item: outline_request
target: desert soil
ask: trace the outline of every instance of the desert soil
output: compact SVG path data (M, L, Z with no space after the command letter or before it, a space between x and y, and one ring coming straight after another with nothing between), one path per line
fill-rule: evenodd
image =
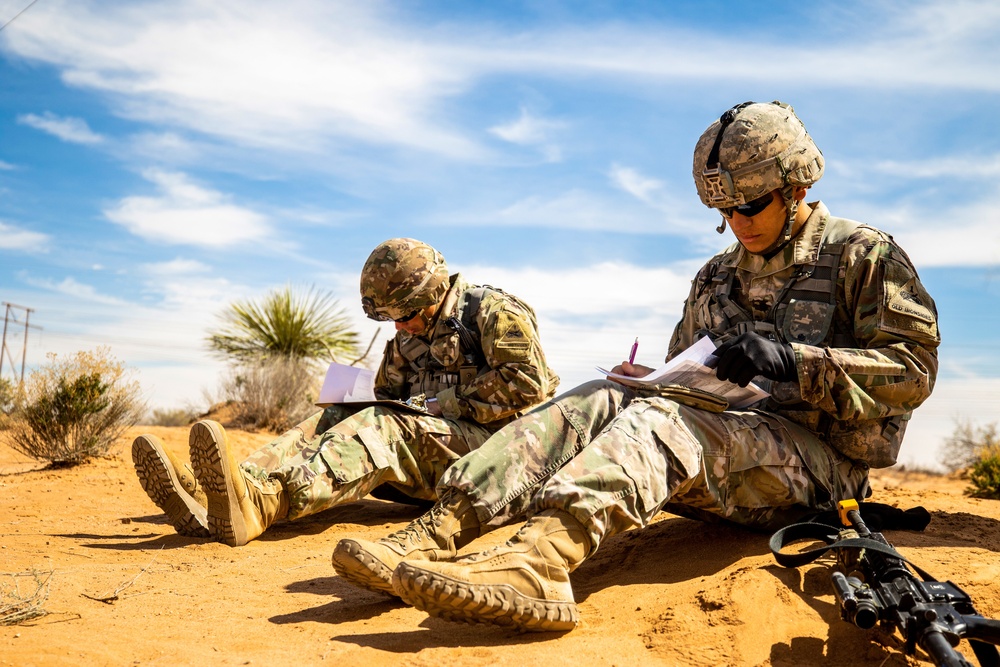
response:
M177 452L187 455L187 428L134 427L121 438L110 457L68 469L46 470L0 443L0 584L7 603L15 584L22 595L34 589L32 570L49 577L45 616L20 625L0 627L0 665L427 665L488 665L496 667L535 665L886 665L929 664L928 656L904 657L898 638L881 631L863 631L841 620L829 584L828 562L793 570L777 566L768 550L768 536L725 526L711 526L663 513L651 527L613 537L571 577L583 622L565 634L522 634L503 628L450 623L430 617L391 598L355 588L337 576L330 565L331 550L341 537L375 538L399 528L420 514L414 508L371 499L276 527L241 549L177 535L138 485L128 448L135 435L151 431ZM873 473L874 500L905 508L922 505L933 514L926 532L886 531L886 536L903 554L940 579L950 579L971 595L980 614L1000 617L1000 503L964 496L965 482L958 478L887 470ZM229 431L238 453L247 454L271 439L272 434ZM500 530L473 544L486 547L507 538L513 529ZM959 650L975 664L969 644L963 640Z

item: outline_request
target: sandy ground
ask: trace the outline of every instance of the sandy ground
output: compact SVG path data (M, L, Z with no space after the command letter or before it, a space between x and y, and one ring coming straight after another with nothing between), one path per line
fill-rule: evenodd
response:
M46 616L22 625L0 627L0 665L436 665L785 665L885 665L928 664L927 658L904 658L898 640L881 631L864 632L840 620L824 563L793 571L776 565L767 547L768 536L661 514L655 525L612 538L571 577L583 621L566 634L520 634L503 628L446 623L381 595L358 590L336 576L329 561L333 547L342 536L376 538L403 525L419 514L413 508L370 499L275 528L242 549L177 535L139 487L128 447L136 434L149 431L186 456L187 428L135 427L120 440L113 456L67 470L44 470L0 443L0 585L32 589L31 578L13 575L35 570L51 574ZM875 500L907 508L923 504L933 515L926 533L891 531L885 535L901 552L940 579L950 579L970 593L981 615L1000 617L1000 503L964 497L961 479L885 471L874 474ZM273 436L229 431L239 453L248 453ZM488 546L509 536L507 528L474 543ZM967 641L959 649L975 663Z

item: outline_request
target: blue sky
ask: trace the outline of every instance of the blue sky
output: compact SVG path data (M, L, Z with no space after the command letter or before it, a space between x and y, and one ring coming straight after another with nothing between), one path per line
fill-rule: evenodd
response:
M900 461L932 466L957 418L980 424L996 421L1000 384L1000 230L996 214L1000 163L1000 5L994 2L378 2L189 0L112 2L39 0L0 32L0 300L33 308L26 355L29 368L59 354L106 345L136 372L151 407L204 406L204 394L216 392L223 363L209 355L203 341L224 305L288 284L331 290L367 340L378 328L361 314L356 277L371 248L391 236L411 236L433 244L471 281L499 286L526 298L538 311L544 342L565 389L597 376L594 366L618 363L639 335L639 363L660 363L695 269L733 238L714 232L720 217L698 202L691 176L691 149L706 126L736 102L780 99L793 105L828 160L827 173L810 194L840 215L881 226L907 250L939 306L943 339L938 387L910 424ZM23 310L7 336L18 370L23 342ZM0 25L15 17L31 0L0 0ZM383 325L377 347L393 332Z

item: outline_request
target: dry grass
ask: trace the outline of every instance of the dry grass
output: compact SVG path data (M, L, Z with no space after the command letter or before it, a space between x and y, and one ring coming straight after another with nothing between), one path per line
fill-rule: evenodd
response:
M48 598L53 571L43 572L33 570L26 573L9 573L1 575L7 581L0 582L0 626L8 626L21 624L50 614L43 606ZM31 592L21 593L21 580L31 576L34 588Z

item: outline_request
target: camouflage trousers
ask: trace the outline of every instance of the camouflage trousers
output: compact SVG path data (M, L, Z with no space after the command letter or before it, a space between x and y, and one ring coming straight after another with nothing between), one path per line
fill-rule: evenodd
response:
M691 407L668 398L640 394L615 383L601 380L584 384L543 405L497 432L480 448L458 461L444 476L441 485L468 494L484 527L497 527L549 508L569 512L587 528L595 550L604 538L634 527L644 527L662 509L706 520L724 520L759 529L774 529L818 510L833 509L839 499L863 497L867 491L867 467L852 462L822 442L815 434L778 416L758 411L729 411L717 413Z
M496 430L473 422L410 413L387 406L377 405L355 410L343 405L336 405L314 415L249 456L240 466L246 473L259 478L271 478L281 482L289 497L288 520L313 514L337 505L361 499L381 484L389 484L408 496L432 501L436 499L436 487L447 468L462 456L479 447Z

